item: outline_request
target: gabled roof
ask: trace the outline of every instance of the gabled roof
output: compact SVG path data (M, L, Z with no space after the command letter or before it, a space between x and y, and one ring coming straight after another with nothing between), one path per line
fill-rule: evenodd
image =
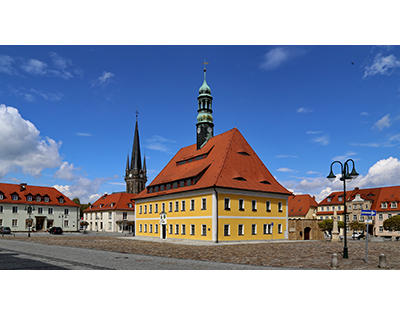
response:
M134 211L134 199L136 196L136 194L123 192L117 192L119 193L105 194L93 203L91 206L84 210L84 212L98 211L117 210L123 210ZM128 207L130 203L133 207Z
M52 206L70 206L79 207L79 206L59 191L53 187L35 186L24 184L18 184L0 183L0 192L4 195L2 200L0 200L0 203L21 204L47 205ZM18 200L12 200L12 194L18 194ZM27 198L28 194L33 196L33 201L28 201ZM39 195L42 197L40 202L36 201L35 197ZM64 203L60 203L58 199L61 197L64 199ZM45 195L49 198L49 202L45 202L44 199Z
M378 211L396 211L400 210L400 186L392 186L388 187L369 188L363 189L356 188L353 190L346 192L346 201L352 201L358 193L361 198L365 200L372 201L371 209ZM323 200L319 204L320 206L331 205L339 205L343 204L343 201L338 201L338 197L343 195L343 191L341 192L334 192L329 195ZM384 202L388 203L388 208L382 208L380 204ZM397 202L397 208L391 208L391 202ZM331 202L327 202L329 197L332 198Z
M295 195L289 196L288 201L288 215L289 217L298 216L305 216L312 207L316 208L318 207L318 203L316 202L315 197L311 197L308 193L303 195Z
M212 187L230 188L292 195L289 191L276 181L257 155L238 130L235 128L211 138L202 148L198 150L195 144L182 148L178 152L151 183L146 189L137 195L136 199L187 191ZM190 184L185 183L182 187L179 183L184 179L189 180ZM166 189L168 184L170 188Z

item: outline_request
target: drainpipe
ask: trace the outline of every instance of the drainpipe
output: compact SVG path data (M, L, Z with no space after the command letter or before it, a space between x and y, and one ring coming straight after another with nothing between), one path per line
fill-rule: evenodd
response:
M218 228L219 230L218 223L218 193L215 186L213 188L215 193L216 205L215 210L215 214L213 214L215 217L215 234L216 238L215 243L218 243Z

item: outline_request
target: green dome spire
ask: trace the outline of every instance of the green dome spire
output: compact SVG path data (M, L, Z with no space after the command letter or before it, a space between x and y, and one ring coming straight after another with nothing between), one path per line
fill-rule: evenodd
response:
M211 94L211 90L206 81L206 69L204 66L204 80L202 85L199 90L199 94L201 95L202 94Z

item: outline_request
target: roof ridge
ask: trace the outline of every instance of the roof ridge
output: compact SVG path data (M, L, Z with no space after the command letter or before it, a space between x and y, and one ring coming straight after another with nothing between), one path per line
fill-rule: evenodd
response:
M233 127L232 132L233 130L232 135L226 150L225 152L225 156L221 165L221 167L217 177L216 178L214 185L216 185L218 181L218 180L221 176L223 169L224 171L224 166L227 160L228 154L229 151L232 145L234 135L237 130L238 129L234 128Z

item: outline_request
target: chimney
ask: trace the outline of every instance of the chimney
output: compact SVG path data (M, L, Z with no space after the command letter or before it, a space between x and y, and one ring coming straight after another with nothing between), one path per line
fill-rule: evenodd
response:
M26 190L27 183L21 183L20 186L20 191L22 191Z

